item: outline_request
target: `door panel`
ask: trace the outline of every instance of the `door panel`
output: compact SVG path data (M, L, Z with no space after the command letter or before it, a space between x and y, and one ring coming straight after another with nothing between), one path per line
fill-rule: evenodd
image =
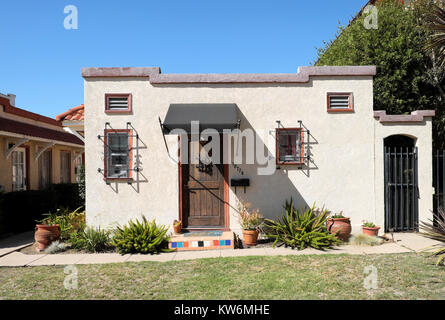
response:
M212 163L206 165L202 163L198 164L190 164L182 164L182 209L183 223L185 228L214 227L224 227L225 223L224 216L224 164L217 165ZM207 143L203 141L200 145L200 150ZM190 145L189 141L189 150L191 150Z

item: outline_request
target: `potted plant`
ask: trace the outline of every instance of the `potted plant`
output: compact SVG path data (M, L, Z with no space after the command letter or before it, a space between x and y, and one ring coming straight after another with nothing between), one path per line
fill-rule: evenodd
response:
M182 227L182 222L177 220L176 219L173 223L173 225L174 233L179 234L181 233Z
M36 249L38 251L42 251L46 249L52 242L59 239L60 235L60 228L58 224L45 224L43 221L42 224L37 224L34 238L38 245Z
M328 220L327 225L329 232L336 234L337 238L338 238L343 241L348 241L351 234L351 229L352 231L350 219L349 217L345 217L343 216L343 212L340 212L340 213L332 215Z
M264 219L262 215L258 210L254 210L250 211L250 204L242 201L238 201L237 207L239 216L239 222L242 229L244 244L247 246L256 246L260 229L263 223Z
M374 223L366 221L363 221L362 230L363 234L364 234L377 237L380 229L380 227L376 226Z

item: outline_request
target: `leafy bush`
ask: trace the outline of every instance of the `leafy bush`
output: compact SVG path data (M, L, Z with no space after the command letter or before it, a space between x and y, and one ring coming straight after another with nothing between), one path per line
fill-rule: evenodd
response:
M422 230L421 234L425 237L441 242L442 243L435 246L436 247L440 247L433 254L438 257L437 265L445 265L445 214L442 208L439 208L437 214L434 214L434 218L429 220L429 222L421 222L420 229Z
M0 193L0 234L11 233L15 233L34 230L35 226L35 222L42 219L44 213L51 212L55 212L57 208L64 207L73 210L84 205L84 201L79 197L77 184L61 184L49 186L46 190L32 190L4 193Z
M41 224L53 225L58 224L60 228L60 239L65 240L69 239L72 233L77 233L82 232L85 228L86 224L85 219L85 212L79 210L83 207L80 207L73 211L65 208L57 209L55 213L50 213L44 214L45 218L41 220Z
M258 230L261 226L263 223L264 219L260 212L258 210L254 210L250 211L250 203L245 202L241 201L238 201L237 206L239 221L240 225L243 230Z
M297 248L299 251L309 247L322 250L340 242L334 235L329 233L326 226L326 222L328 218L328 210L316 210L315 205L311 208L307 208L302 212L298 212L294 207L292 198L289 203L287 200L284 208L286 213L275 221L268 219L265 220L265 234L274 241L274 248L277 244L280 246L284 245L287 247Z
M141 223L137 218L135 222L129 221L128 225L122 227L117 227L113 241L113 243L120 254L134 253L153 254L163 252L170 252L168 245L169 238L167 235L168 228L165 226L156 224L155 220L149 222L143 215Z
M86 229L80 232L75 233L71 233L69 241L72 248L77 249L85 250L89 252L101 252L106 250L112 247L110 237L110 231L99 228L86 227Z
M85 165L81 165L79 168L78 178L77 183L78 181L78 188L79 196L84 202L85 200Z

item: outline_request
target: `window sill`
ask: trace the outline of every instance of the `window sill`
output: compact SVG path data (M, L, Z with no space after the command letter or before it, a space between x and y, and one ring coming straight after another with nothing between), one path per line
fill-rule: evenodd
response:
M134 179L132 178L104 178L104 181L107 182L125 183L133 183L134 181Z
M298 166L296 165L300 166L306 164L303 162L282 162L278 161L277 164L277 165L284 166L288 165L289 166Z
M105 110L105 114L132 114L132 111L130 110Z
M354 109L328 109L327 112L330 113L354 113Z

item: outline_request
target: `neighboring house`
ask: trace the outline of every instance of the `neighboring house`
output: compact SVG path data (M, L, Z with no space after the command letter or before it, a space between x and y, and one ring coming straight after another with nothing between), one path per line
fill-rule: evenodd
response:
M55 117L57 121L61 121L65 131L69 132L75 135L83 141L84 139L84 104L83 104L76 107L72 108L65 112Z
M63 128L65 131L74 135L84 142L84 104L83 104L76 107L72 108L65 112L57 116L56 115L56 120L62 122ZM74 163L74 168L76 176L76 180L79 181L80 168L83 163L84 165L84 154L82 154L82 158L77 157Z
M283 215L283 203L292 197L297 207L317 205L351 217L353 227L356 231L364 220L373 221L388 231L417 230L419 219L431 218L432 204L432 144L431 121L435 111L419 111L409 115L391 116L373 109L373 78L377 69L373 66L349 67L301 67L296 74L162 74L159 68L86 68L82 70L85 87L86 208L88 224L105 227L121 224L144 215L170 227L174 219L180 219L187 230L223 230L240 231L236 210L237 199L244 199L269 219ZM192 131L197 126L198 132L213 133L211 138ZM221 157L215 157L217 147L224 151ZM225 132L221 139L215 133ZM181 163L174 161L179 153Z
M83 141L74 135L66 132L63 128L61 122L44 116L15 107L15 95L10 94L6 95L0 94L0 185L5 192L27 190L45 189L50 183L70 183L75 181L74 163L83 157L84 146Z

